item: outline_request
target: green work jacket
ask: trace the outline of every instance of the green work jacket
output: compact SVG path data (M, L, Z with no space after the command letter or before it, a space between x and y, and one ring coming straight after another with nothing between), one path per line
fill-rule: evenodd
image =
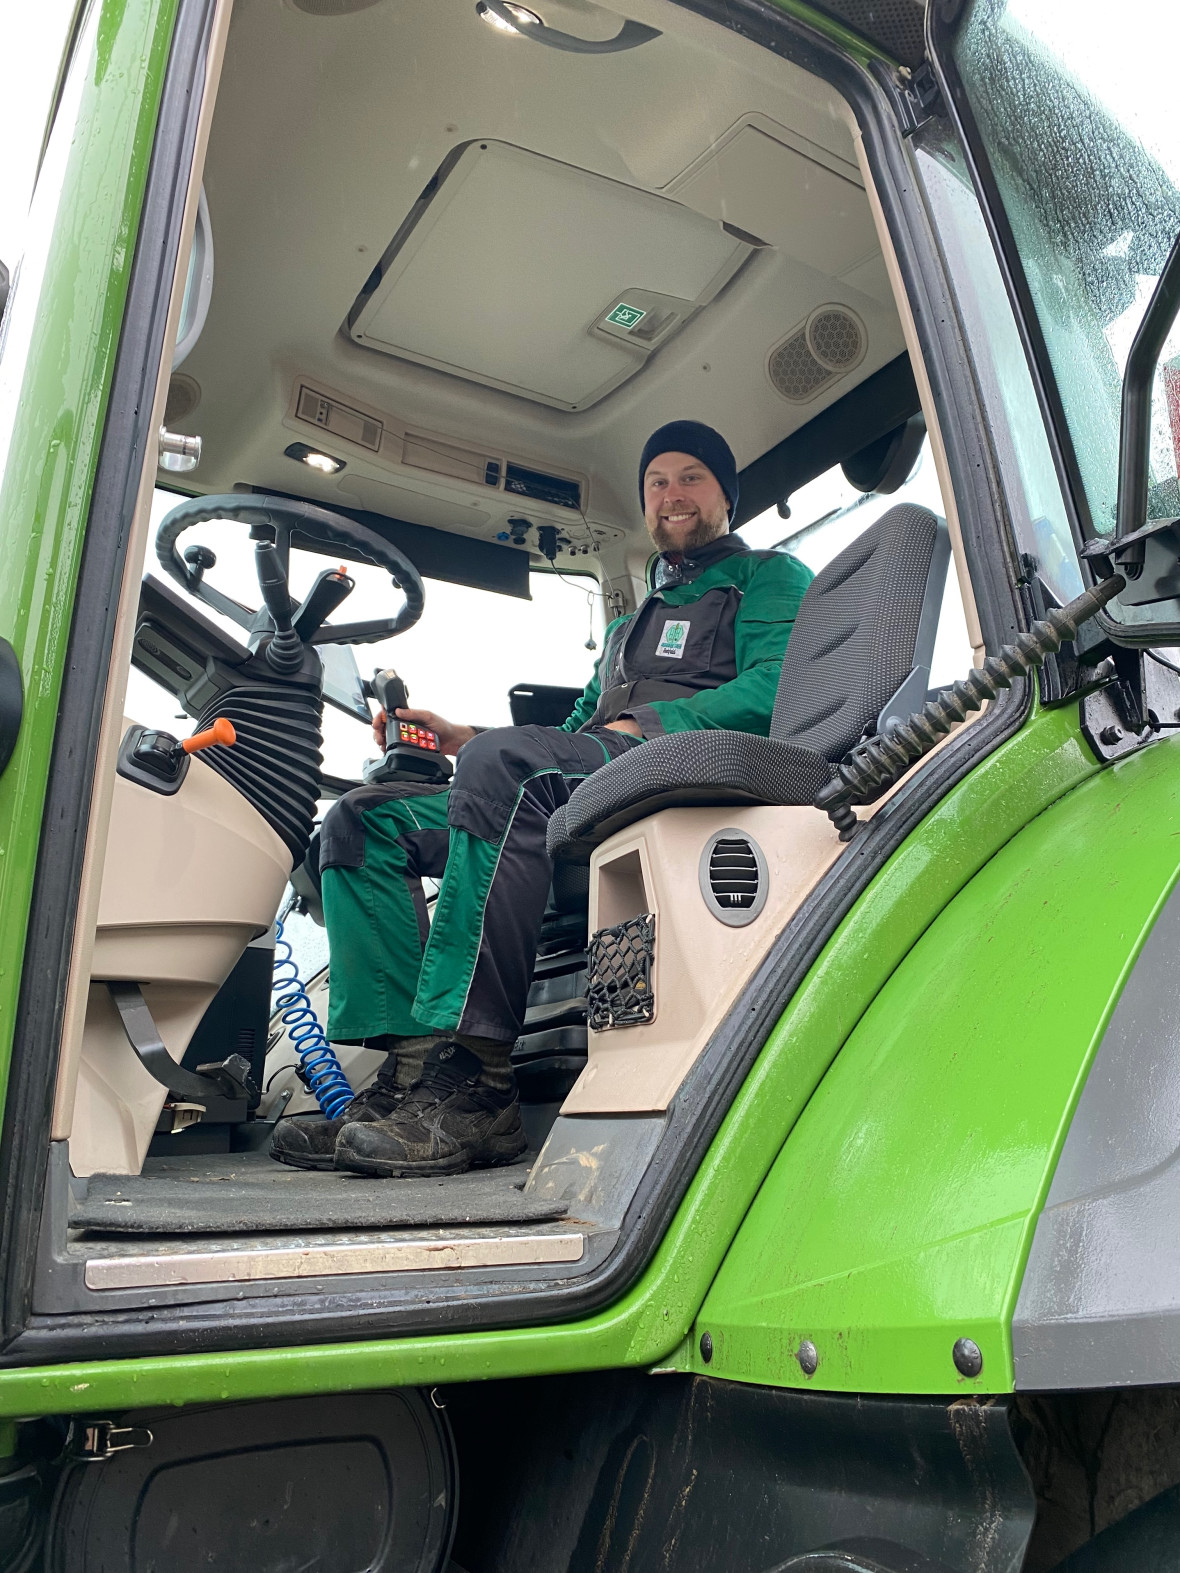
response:
M594 675L562 729L576 731L624 717L636 720L646 738L672 732L717 728L768 735L783 657L799 605L813 574L799 560L781 551L752 551L741 538L729 535L694 553L691 560L665 559L673 574L687 582L658 584L636 610L610 623Z

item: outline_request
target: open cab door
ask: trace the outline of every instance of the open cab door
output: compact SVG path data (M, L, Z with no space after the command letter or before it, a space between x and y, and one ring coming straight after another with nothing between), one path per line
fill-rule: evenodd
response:
M929 49L949 117L956 126L1011 300L1050 440L1073 539L1085 558L1101 558L1100 540L1180 515L1180 340L1163 273L1180 231L1180 149L1168 103L1165 51L1152 53L1158 20L1141 0L1120 9L1117 27L1107 7L1021 0L951 0L929 8ZM1173 644L1180 625L1175 583L1152 579L1122 592L1101 625L1122 647ZM1076 584L1067 541L1046 530L1037 570L1053 590ZM934 135L924 143L926 154L952 162Z

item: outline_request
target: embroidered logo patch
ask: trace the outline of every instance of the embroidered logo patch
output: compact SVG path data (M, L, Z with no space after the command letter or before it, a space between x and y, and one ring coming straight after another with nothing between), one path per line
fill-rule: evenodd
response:
M679 620L669 620L664 622L664 629L656 650L657 656L680 659L683 655L685 643L691 625L689 621Z

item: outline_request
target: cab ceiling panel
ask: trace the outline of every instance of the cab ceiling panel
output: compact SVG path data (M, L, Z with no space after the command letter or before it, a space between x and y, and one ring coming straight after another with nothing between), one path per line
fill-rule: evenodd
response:
M761 116L754 124L739 123L671 184L668 192L697 211L757 237L775 249L828 277L846 277L869 259L880 254L868 200L860 183L828 166L790 144L790 132Z
M731 280L755 248L712 219L674 201L502 142L471 143L449 161L394 240L349 316L349 333L361 345L564 410L584 410L626 381Z

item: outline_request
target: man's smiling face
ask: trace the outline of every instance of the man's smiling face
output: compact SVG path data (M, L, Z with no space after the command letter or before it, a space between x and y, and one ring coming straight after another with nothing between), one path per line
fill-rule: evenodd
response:
M646 469L643 486L646 525L653 542L660 552L691 552L722 536L728 532L728 504L724 491L710 470L698 460L684 453L670 452L655 456Z

